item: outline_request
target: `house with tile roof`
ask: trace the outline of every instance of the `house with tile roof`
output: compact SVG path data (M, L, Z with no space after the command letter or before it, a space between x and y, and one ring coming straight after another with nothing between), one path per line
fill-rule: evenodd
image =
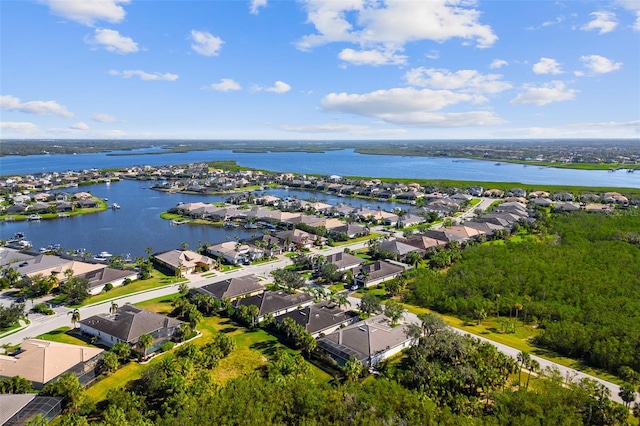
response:
M104 351L98 348L61 343L35 339L24 339L20 345L20 349L12 355L0 355L0 377L10 378L15 376L19 376L30 381L35 389L40 389L47 383L54 380L62 374L75 367L81 372L86 369L94 369L101 355Z
M129 343L135 351L140 349L136 347L141 335L148 334L154 339L152 345L147 349L147 353L156 351L163 343L173 340L178 333L181 321L153 312L142 309L129 304L122 306L114 313L96 315L80 321L80 330L83 334L97 337L99 342L109 347L121 342Z
M179 269L181 269L182 273L189 274L195 273L199 271L207 271L215 265L215 260L211 258L189 250L172 250L166 252L154 255L154 262L170 270L175 273Z

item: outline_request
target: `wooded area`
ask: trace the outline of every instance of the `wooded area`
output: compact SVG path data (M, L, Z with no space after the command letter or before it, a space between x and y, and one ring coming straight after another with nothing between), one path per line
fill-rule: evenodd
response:
M544 233L537 238L525 238L500 244L487 243L470 247L462 252L461 259L443 273L421 268L413 272L406 298L409 302L441 312L475 319L480 311L501 317L512 323L537 325L542 331L534 341L537 345L618 374L621 367L628 366L640 373L640 217L636 214L621 214L610 216L582 213L552 215L546 224L537 225Z

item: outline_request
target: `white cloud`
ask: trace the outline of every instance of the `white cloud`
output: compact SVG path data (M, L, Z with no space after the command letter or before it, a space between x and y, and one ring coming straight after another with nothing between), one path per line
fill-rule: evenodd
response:
M490 47L498 39L490 26L480 23L480 13L472 7L475 2L466 1L433 0L429 1L397 1L385 0L373 1L351 0L330 1L320 0L304 0L307 16L307 21L315 26L317 33L304 36L295 44L300 50L310 50L319 46L335 42L344 42L356 44L364 51L378 51L390 57L403 50L405 43L427 40L442 42L454 38L459 38L475 41L477 46L481 48Z
M484 75L475 70L461 70L454 72L445 69L423 68L422 67L409 70L404 77L410 85L437 89L458 90L462 92L481 93L497 93L512 88L511 84L507 82L501 81L502 75L496 74L490 74Z
M426 55L427 58L432 59L438 59L440 55L440 53L439 51L435 49L431 49Z
M221 48L223 43L222 39L207 32L192 30L191 33L191 37L194 42L191 44L191 48L197 53L204 56L217 56Z
M104 113L94 113L92 117L93 120L99 122L104 123L108 123L117 122L118 120L115 116Z
M240 84L236 82L232 79L226 78L222 78L219 83L215 83L205 87L208 89L212 89L218 91L224 92L231 91L241 90Z
M533 67L533 72L537 74L554 74L554 75L563 73L559 63L554 59L542 57Z
M345 133L353 135L364 136L398 135L405 134L407 130L401 129L373 129L368 126L362 125L327 123L326 124L312 125L300 125L296 126L292 125L283 125L279 127L282 130L289 132L320 134L325 133Z
M566 88L564 82L560 81L553 81L537 87L532 85L524 85L525 92L518 94L511 102L511 104L518 105L524 105L529 104L543 106L555 102L567 101L574 99L578 90Z
M257 85L254 85L252 88L253 91L263 91L270 92L278 94L282 94L287 92L291 90L291 86L284 82L280 81L276 81L272 87L265 87Z
M473 96L469 94L457 93L446 90L440 90L405 88L395 88L386 90L380 90L364 94L331 93L325 96L322 102L323 109L359 115L377 117L383 114L400 114L418 111L435 111L462 102L469 102L473 100Z
M113 23L120 23L125 17L126 13L120 5L127 5L131 0L41 0L41 2L48 5L51 13L77 22L84 25L91 26L97 21L105 21Z
M446 107L463 102L474 102L478 96L464 93L458 93L447 90L440 90L405 88L395 88L387 90L380 90L364 94L330 93L322 101L322 106L325 110L376 118L391 124L421 127L446 127L479 126L500 124L505 122L491 111L475 111L455 113L433 113Z
M38 127L34 124L29 122L0 122L0 129L11 132L19 133L28 134L38 133L39 131Z
M128 79L134 76L138 76L141 79L146 81L151 80L176 81L179 77L177 74L167 73L162 74L158 72L153 73L149 73L141 70L125 70L123 71L111 70L109 75L119 76L123 78Z
M89 130L89 126L85 123L83 122L79 122L69 126L69 129L74 130L81 131L85 131Z
M586 74L582 71L580 71L578 70L573 72L575 76L580 77L584 76Z
M341 60L357 65L372 65L376 66L381 65L400 65L406 63L406 56L396 55L392 52L386 52L375 50L363 50L357 51L350 48L346 48L341 51L338 56Z
M70 118L75 116L72 112L68 111L66 107L59 104L55 101L31 101L22 103L19 98L14 97L10 95L2 95L0 98L0 109L18 111L26 113L41 114L39 115L47 114L51 114Z
M250 9L250 13L256 15L259 13L259 9L267 6L267 0L252 0L251 2Z
M137 43L132 40L131 38L120 35L118 31L109 29L95 29L95 33L94 37L85 39L86 43L101 45L108 51L123 54L133 53L138 52L139 49Z
M585 31L598 30L598 34L604 34L612 31L618 26L615 13L606 11L597 11L590 14L594 19L580 28Z
M538 30L542 28L559 24L565 21L565 17L561 15L556 18L556 19L543 22L540 26L537 27L533 26L525 28L528 30Z
M489 66L489 68L494 69L498 69L509 64L508 63L506 60L498 59L494 59Z
M635 120L631 121L621 122L612 121L606 122L584 123L576 123L571 126L578 127L602 127L606 128L617 127L640 127L640 120Z
M584 64L586 68L595 73L602 74L611 72L620 69L623 64L620 62L615 62L605 57L598 55L589 55L585 56L581 56L581 60Z

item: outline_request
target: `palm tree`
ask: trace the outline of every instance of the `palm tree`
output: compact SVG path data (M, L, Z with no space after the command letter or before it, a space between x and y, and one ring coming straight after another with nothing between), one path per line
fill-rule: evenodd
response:
M517 356L516 358L519 363L520 363L518 379L518 384L520 387L521 381L521 375L523 368L525 364L529 364L531 360L531 357L529 353L525 351L521 351Z
M110 314L115 314L117 311L119 307L118 304L113 301L112 300L111 305L109 310Z
M68 315L71 315L71 322L73 326L73 328L76 328L77 323L79 322L81 318L79 310L77 308L72 311L68 312Z
M140 336L137 345L142 351L142 358L146 357L146 352L149 347L153 344L153 339L151 335L145 333Z
M531 375L537 373L540 369L540 364L537 360L533 359L530 359L527 367L529 371L529 373L526 384L526 389L528 389L530 379Z
M351 303L345 295L340 293L332 293L330 297L330 301L339 307L339 308L343 306L351 306Z
M343 371L347 379L351 381L357 381L360 376L363 370L363 365L356 358L352 357L345 363L343 367Z

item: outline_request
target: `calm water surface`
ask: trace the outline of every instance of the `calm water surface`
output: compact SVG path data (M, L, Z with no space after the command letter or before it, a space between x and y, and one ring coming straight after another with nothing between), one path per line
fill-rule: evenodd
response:
M557 184L602 187L640 188L640 171L635 173L563 169L504 163L497 167L493 161L441 158L363 155L350 150L330 151L323 153L282 152L256 153L236 153L226 150L213 150L186 153L110 156L105 153L68 155L7 156L0 158L0 175L23 174L47 171L55 171L110 168L138 165L161 165L220 160L233 160L244 166L275 171L350 176L393 177L432 179L447 179L498 182L517 182L533 184ZM147 150L137 152L159 152L161 150Z
M231 151L213 150L173 154L156 154L109 156L104 153L69 155L9 156L0 158L0 175L26 174L35 172L111 168L139 165L161 165L220 160L236 160L240 165L273 171L382 177L405 177L550 184L559 184L602 187L627 187L640 188L640 171L633 173L560 169L503 163L497 167L494 162L461 159L362 155L349 150L333 151L322 153L235 153ZM171 194L148 189L150 182L136 181L123 181L108 185L102 184L84 188L97 196L119 204L121 209L69 218L34 222L0 223L0 239L8 239L18 232L24 232L36 250L51 244L59 244L68 249L83 248L95 254L105 251L115 254L143 256L148 246L156 252L179 248L183 242L194 249L202 242L218 243L228 239L245 238L254 234L241 228L231 230L202 225L172 225L158 215L181 202L216 202L224 200L222 196ZM279 197L318 198L331 204L344 203L391 210L397 204L373 201L368 203L357 199L339 198L325 194L302 191L269 190L268 192Z

